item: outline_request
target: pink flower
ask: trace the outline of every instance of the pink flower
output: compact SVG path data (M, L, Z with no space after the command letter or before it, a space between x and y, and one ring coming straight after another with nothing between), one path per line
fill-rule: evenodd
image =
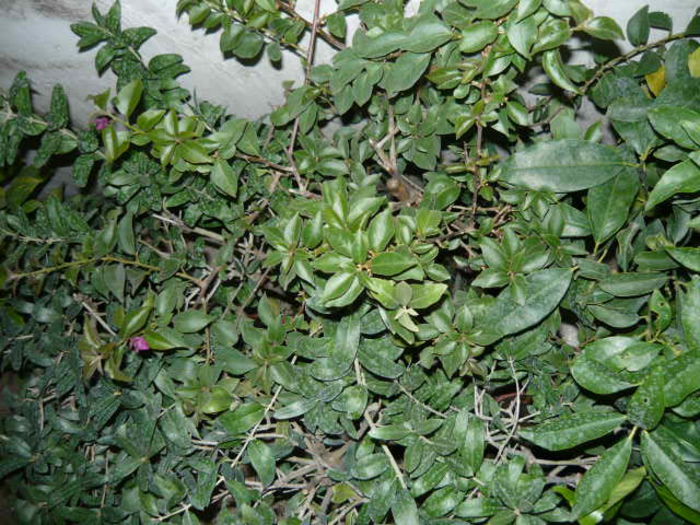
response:
M94 121L95 128L99 131L100 131L110 126L112 121L111 121L110 117L104 116L99 116L101 117L97 117Z
M144 337L139 336L137 337L132 337L130 340L130 345L131 349L137 352L146 351L151 349L147 341Z

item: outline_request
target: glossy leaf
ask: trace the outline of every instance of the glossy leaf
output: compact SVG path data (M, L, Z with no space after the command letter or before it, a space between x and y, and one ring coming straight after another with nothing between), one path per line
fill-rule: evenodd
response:
M556 192L573 192L593 187L604 183L616 176L621 170L625 163L614 148L581 140L563 140L538 143L511 156L502 167L502 180L511 184L537 190L548 190Z
M678 499L696 511L700 511L700 477L694 467L684 461L674 452L672 444L664 437L659 434L643 432L641 442L642 454L645 462Z
M578 445L606 435L624 423L626 419L624 415L614 412L598 410L591 410L578 412L547 421L533 428L521 430L520 435L525 439L543 448L554 451L570 449Z
M576 502L572 510L574 516L584 516L590 513L605 503L626 472L632 450L632 441L629 437L621 441L603 453L599 460L585 473L576 490Z
M511 288L506 289L498 298L493 307L489 309L484 323L490 332L502 336L518 332L538 323L555 309L567 291L572 278L572 273L569 269L551 268L534 272L525 279L524 302L519 302L514 296Z

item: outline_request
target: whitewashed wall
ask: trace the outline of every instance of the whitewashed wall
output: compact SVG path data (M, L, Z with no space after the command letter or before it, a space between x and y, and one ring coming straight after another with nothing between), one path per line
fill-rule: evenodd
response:
M70 96L73 114L78 122L86 122L92 106L85 98L113 85L109 72L99 79L93 68L94 52L78 53L75 45L77 40L68 27L71 22L90 19L91 0L0 0L0 87L7 89L17 71L26 70L32 79L38 107L45 107L52 85L57 82L64 84ZM229 106L232 112L244 117L256 117L268 112L282 100L282 81L299 79L302 71L298 60L291 55L285 56L281 70L273 68L264 56L256 67L245 67L233 60L223 60L218 45L217 35L207 35L201 30L192 32L185 17L179 20L175 15L176 0L122 0L124 27L147 25L158 29L158 34L143 47L143 54L147 57L160 53L172 52L181 54L193 71L181 79L188 89L196 87L198 97ZM618 20L623 27L630 16L643 5L650 4L651 10L662 10L672 15L676 29L684 28L698 5L698 0L587 0L597 14L610 16ZM299 0L299 9L310 18L312 0ZM335 0L323 0L322 12L334 11ZM329 50L321 44L317 57L317 62L328 56ZM111 0L98 0L97 5L104 11L111 4Z

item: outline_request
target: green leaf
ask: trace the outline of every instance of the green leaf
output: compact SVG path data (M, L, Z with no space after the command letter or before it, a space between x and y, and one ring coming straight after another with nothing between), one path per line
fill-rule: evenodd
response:
M173 323L176 330L182 333L193 333L198 332L205 328L208 324L212 322L214 317L200 310L190 310L176 315L173 319Z
M372 259L370 268L373 274L384 276L393 276L401 273L413 267L417 264L417 260L412 255L406 251L397 251L393 252L387 252L381 253Z
M583 140L561 140L555 141L541 142L514 154L505 162L502 168L501 180L511 184L537 190L548 190L556 192L572 192L590 188L602 184L616 176L625 163L615 148Z
M514 23L512 23L507 30L507 36L511 44L515 50L526 58L530 58L530 50L537 39L538 35L538 31L537 24L534 17L529 17Z
M663 386L662 398L666 406L672 407L678 405L692 393L700 388L700 383L697 378L700 377L700 355L696 352L687 352L668 363L665 369L666 380ZM697 317L694 317L695 322L697 325Z
M679 306L679 315L683 332L687 346L692 350L700 350L700 325L697 321L700 311L700 279L694 278L688 285L685 293L680 293L678 302Z
M422 309L427 308L438 302L443 295L447 290L447 284L427 283L421 284L411 285L412 295L408 306L415 309Z
M579 88L571 81L561 58L561 55L558 49L551 49L544 52L542 56L542 66L550 80L557 86L564 90L579 93Z
M385 455L382 453L376 453L364 456L363 456L354 463L350 470L351 475L355 478L361 480L366 480L376 478L388 469L389 465Z
M609 17L594 17L586 22L582 29L593 37L605 40L612 40L625 38L623 32L615 20Z
M629 421L633 424L647 430L653 429L659 422L663 416L666 405L664 399L664 391L665 379L663 374L660 370L655 369L648 375L632 396L627 406L627 413Z
M217 420L230 435L235 436L243 434L252 428L260 422L264 416L265 410L263 406L257 403L251 402L240 406L233 411L220 415Z
M488 21L482 21L471 25L462 30L462 38L460 42L460 50L465 53L475 53L480 51L497 38L498 34L498 27L495 23Z
M124 338L128 338L144 327L152 311L152 304L146 304L138 309L132 311L125 317L121 327L121 333Z
M378 58L384 56L397 50L406 42L406 35L396 32L387 31L375 36L369 37L362 33L358 33L355 37L356 40L353 49L357 55L363 58Z
M626 28L628 39L633 46L639 46L647 43L650 33L649 6L647 5L638 10L629 20Z
M399 305L395 297L395 287L394 282L389 280L376 278L369 278L367 285L373 298L374 298L383 306L388 309L392 310L398 307Z
M631 457L632 447L632 439L628 437L604 452L596 464L591 467L585 474L578 485L576 491L576 502L572 510L574 516L579 517L587 515L605 503L609 498L613 490L623 478Z
M620 376L619 372L612 369L599 362L584 355L580 355L575 360L571 368L571 372L576 382L591 392L598 394L612 394L630 388L634 385Z
M92 171L95 160L93 154L83 154L76 159L73 165L73 180L78 187L85 187L89 181L89 177Z
M694 193L700 191L700 166L691 160L687 160L675 165L663 174L650 193L644 209L649 210L673 196L679 193Z
M399 489L391 506L393 516L396 524L407 525L420 525L420 521L417 504L414 499L407 490L403 490Z
M274 481L276 473L275 470L275 458L270 449L264 442L256 439L250 442L248 449L248 456L263 485L268 486Z
M700 272L700 248L690 247L666 247L666 250L669 255L683 266L695 272Z
M237 195L238 185L238 175L227 161L221 159L217 159L212 168L211 175L211 179L215 186L225 194L234 197Z
M431 59L431 55L427 53L426 54L404 53L392 64L387 65L388 70L384 73L383 84L385 88L390 95L404 91L412 87L421 77L425 71Z
M395 228L393 216L391 210L387 209L374 217L370 223L368 230L368 240L370 249L375 252L382 252L394 236L395 232Z
M142 94L144 89L142 81L139 78L126 85L120 90L115 99L115 105L120 113L128 119L140 102Z
M329 31L332 35L340 39L345 39L347 31L347 26L346 19L344 14L340 12L337 12L332 14L326 18L326 24Z
M532 49L532 54L557 48L569 40L572 34L571 28L567 22L558 18L552 18L541 25L538 32L537 39Z
M478 472L484 460L484 454L486 446L486 428L483 421L472 415L468 421L464 442L460 446L460 456L464 459L465 465L469 467L473 473Z
M232 51L235 56L242 59L253 59L259 55L264 45L264 40L262 36L255 31L244 29L240 35L236 40L236 44Z
M190 347L187 343L177 331L167 327L161 327L156 330L145 331L144 336L149 345L150 348L154 350L168 350L176 348L186 348Z
M480 0L462 0L462 3L470 7L476 8L473 14L475 18L490 19L492 20L500 18L507 14L515 7L517 0L494 0L487 2Z
M368 436L377 440L396 441L402 439L411 433L410 429L403 425L387 425L385 426L375 427L368 432Z
M333 275L327 282L323 292L323 301L326 302L338 298L348 291L353 283L356 279L355 275L351 273L343 272Z
M118 227L118 241L120 249L126 253L132 255L136 254L136 245L133 228L133 213L129 212L120 220Z
M14 179L6 192L5 198L10 209L16 209L23 205L26 201L44 181L41 177L30 175L34 173L38 174L38 170L32 166L27 171L23 170L22 173L26 173L19 176Z
M633 297L648 294L661 287L668 281L668 275L661 273L648 273L623 273L615 274L599 282L599 285L601 289L617 297Z
M277 8L275 0L255 0L255 3L264 10L273 13L277 12Z
M545 449L554 451L570 449L580 444L605 436L626 421L626 416L615 412L600 410L590 410L573 413L569 415L561 416L555 419L547 421L533 428L521 430L520 435L525 439Z
M630 207L634 201L640 185L636 172L630 169L624 169L607 182L589 189L586 209L590 221L594 239L599 244L604 242L614 235L626 222Z
M654 128L658 133L675 142L682 147L692 149L696 148L695 142L691 138L687 130L683 125L684 122L696 122L700 120L700 113L689 108L677 106L662 106L655 108L648 112L648 118Z
M557 268L551 268L534 272L527 276L524 281L524 302L519 302L514 295L511 287L504 290L493 305L487 312L485 318L482 322L489 330L500 337L521 331L540 322L556 308L566 293L572 278L572 270Z
M429 53L452 38L452 34L449 27L444 24L436 16L424 16L410 32L402 44L402 49L415 53Z
M282 420L295 418L300 416L313 409L318 403L318 399L300 399L281 408L275 411L274 416L277 419Z
M195 164L204 164L212 162L212 159L204 146L198 142L190 140L179 145L176 150L178 155L188 162Z
M645 462L678 499L686 505L695 510L700 512L700 477L695 467L687 463L677 455L671 442L664 436L658 433L644 431L642 435L641 444L642 454Z
M55 130L66 127L70 121L68 100L64 89L59 83L53 87L51 98L50 111L47 120L49 121L50 125L49 129Z

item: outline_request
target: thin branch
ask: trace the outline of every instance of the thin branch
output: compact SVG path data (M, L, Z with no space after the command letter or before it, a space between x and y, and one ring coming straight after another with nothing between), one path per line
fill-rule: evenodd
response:
M407 486L403 477L403 475L399 466L389 448L385 443L381 443L381 447L383 451L387 457L391 465L400 484L404 490L407 490ZM363 416L372 430L377 428L375 424L370 417L366 411Z
M601 78L606 71L614 67L618 64L629 60L639 54L651 49L662 46L673 41L684 38L688 35L683 32L670 35L666 38L636 47L627 53L612 59L600 66L594 75L583 86L580 94L583 95Z

